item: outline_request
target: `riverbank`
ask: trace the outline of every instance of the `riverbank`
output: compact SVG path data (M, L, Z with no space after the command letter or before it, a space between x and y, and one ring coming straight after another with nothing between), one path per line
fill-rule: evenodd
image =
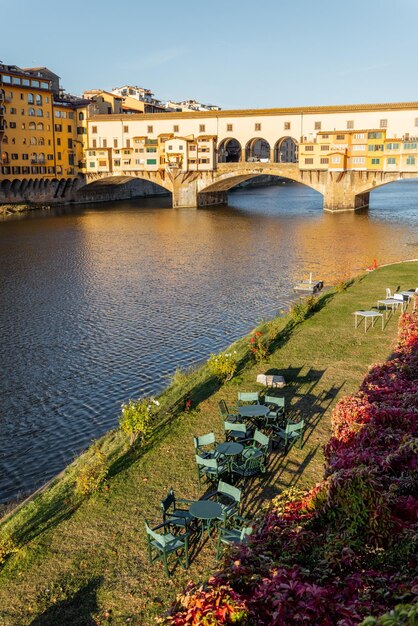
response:
M4 215L4 216L8 215L19 214L27 212L34 210L49 210L52 208L51 205L23 203L18 203L16 204L0 204L0 215Z
M143 518L159 518L159 501L172 484L180 497L198 498L202 492L197 485L192 436L213 430L222 439L222 423L216 406L220 398L234 405L238 390L260 389L255 383L256 374L266 370L281 371L288 383L284 391L290 415L303 415L308 423L303 449L293 449L285 456L281 450L273 451L267 476L246 489L243 513L248 517L254 516L262 504L288 486L309 487L322 477L323 467L322 445L328 440L330 431L329 414L337 399L357 389L369 366L388 357L395 342L397 317L390 319L383 330L377 325L366 334L362 328L354 329L352 311L372 307L388 286L404 289L416 286L418 262L388 266L356 279L347 289L324 294L320 299L318 310L304 322L296 324L287 316L275 318L259 328L272 337L272 353L266 362L259 365L249 360L249 339L245 337L234 344L241 362L241 370L231 382L218 388L205 366L189 374L178 373L172 386L161 395L161 421L147 448L139 454L126 453L125 442L120 432L112 431L99 442L111 465L107 489L85 501L76 500L73 495L74 478L88 460L91 451L77 459L49 489L13 515L1 527L1 532L12 536L20 549L8 559L0 574L0 624L63 623L90 624L92 615L101 624L150 624L188 580L206 577L215 566L213 548L207 545L193 561L188 572L179 571L172 580L166 580L159 565L149 566L147 562ZM182 410L189 395L194 409L188 413Z

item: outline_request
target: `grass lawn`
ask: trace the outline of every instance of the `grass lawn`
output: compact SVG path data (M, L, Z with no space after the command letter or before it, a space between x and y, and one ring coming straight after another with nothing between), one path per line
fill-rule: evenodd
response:
M242 359L240 371L231 382L219 387L204 367L188 376L177 375L175 384L160 397L164 419L144 451L127 453L120 431L110 433L99 441L111 464L108 488L81 502L73 496L74 477L90 454L82 455L46 490L4 521L0 531L13 537L19 547L0 570L0 625L33 625L154 624L154 616L161 614L188 580L203 579L216 569L214 546L207 542L192 548L192 563L187 573L178 568L171 579L165 578L161 564L148 565L143 519L160 522L159 503L171 485L179 497L199 499L204 490L198 488L192 436L214 430L219 441L223 441L223 424L216 404L223 398L230 406L236 403L237 391L262 390L255 382L257 373L276 370L284 375L288 384L284 390L291 418L302 416L307 420L303 449L293 448L286 455L281 447L271 453L268 471L264 477L246 483L243 512L246 517L253 517L270 498L288 486L310 486L323 476L323 447L330 435L330 412L337 399L357 389L371 364L387 359L395 345L398 314L389 319L383 331L379 322L365 334L363 324L354 330L353 310L375 307L377 298L384 298L385 287L407 289L418 286L418 261L384 267L357 279L345 291L324 293L317 312L300 324L293 324L288 317L280 317L261 325L274 336L272 353L266 363L256 364L244 358L248 352L248 338L241 339L235 346ZM185 395L190 395L196 408L189 413L176 410L173 406L183 406Z

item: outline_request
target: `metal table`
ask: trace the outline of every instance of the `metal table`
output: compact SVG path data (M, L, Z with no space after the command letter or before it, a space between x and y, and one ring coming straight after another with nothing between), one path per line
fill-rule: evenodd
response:
M365 322L365 333L367 330L367 319L372 318L372 328L376 318L381 317L382 321L382 331L384 328L384 314L377 311L371 310L368 311L356 311L352 314L355 316L355 328L357 328L361 321L357 324L357 317L363 317Z
M377 306L382 305L386 306L385 307L386 313L386 317L388 317L389 308L393 314L394 309L397 309L400 305L403 312L403 307L404 301L400 299L388 298L386 299L378 300L377 302Z
M267 406L259 404L257 405L247 405L239 406L237 410L239 416L246 418L266 417L270 410Z
M201 521L201 537L203 536L205 529L207 531L209 539L211 539L210 530L212 521L221 517L223 511L221 506L219 503L208 500L200 500L193 503L189 508L189 512L192 517Z
M244 448L243 444L236 442L231 442L227 441L222 443L217 446L215 451L220 455L227 457L226 461L228 466L229 473L231 473L231 463L235 457L239 455L243 452Z

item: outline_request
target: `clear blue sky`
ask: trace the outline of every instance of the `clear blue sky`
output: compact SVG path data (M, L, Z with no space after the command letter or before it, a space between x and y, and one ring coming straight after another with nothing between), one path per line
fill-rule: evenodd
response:
M217 104L225 108L242 108L418 100L418 55L417 50L418 0L195 0L75 0L60 3L56 0L0 0L1 35L0 40L0 59L5 63L21 66L47 66L61 76L62 84L67 91L78 94L89 88L110 88L127 84L140 85L151 89L158 98L178 100L192 98Z

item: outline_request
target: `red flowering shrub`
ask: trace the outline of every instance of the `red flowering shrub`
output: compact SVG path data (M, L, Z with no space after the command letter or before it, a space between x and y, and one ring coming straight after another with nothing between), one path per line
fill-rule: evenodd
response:
M335 407L332 417L332 436L325 448L325 479L309 491L288 490L277 497L246 545L233 548L225 558L222 572L210 581L205 589L188 588L162 623L180 626L191 624L226 624L272 626L346 626L399 623L384 614L392 611L409 615L418 591L418 582L411 577L417 571L418 489L418 315L404 315L399 320L399 346L388 363L373 366L357 394L341 400Z

